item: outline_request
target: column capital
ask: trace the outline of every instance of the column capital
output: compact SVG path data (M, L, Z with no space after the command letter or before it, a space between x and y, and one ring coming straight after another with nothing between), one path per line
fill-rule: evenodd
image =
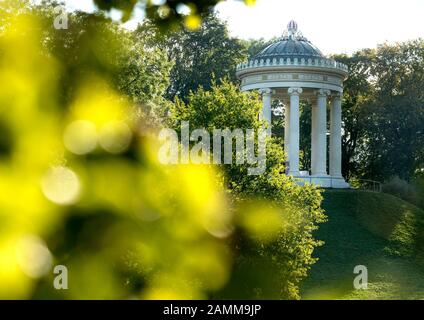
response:
M343 92L335 92L332 94L332 98L335 99L342 99L343 97Z
M299 94L303 93L303 89L299 87L290 87L287 92L288 92L289 95L301 95Z
M315 91L315 95L317 95L319 97L327 97L331 95L331 91L329 90L324 89L320 89Z
M259 89L259 93L261 94L270 95L272 91L270 88L261 88L263 89Z

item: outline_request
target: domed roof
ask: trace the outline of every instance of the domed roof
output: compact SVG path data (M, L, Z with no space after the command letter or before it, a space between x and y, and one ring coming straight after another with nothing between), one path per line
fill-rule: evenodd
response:
M298 27L296 21L290 21L287 30L279 40L275 42L268 46L255 56L254 59L259 59L288 58L306 58L304 59L313 58L324 58L324 56L319 49L315 46L308 40L298 31Z

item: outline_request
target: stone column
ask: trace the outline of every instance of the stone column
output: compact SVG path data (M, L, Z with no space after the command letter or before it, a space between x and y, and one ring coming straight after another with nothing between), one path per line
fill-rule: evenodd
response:
M299 176L299 111L300 95L303 91L302 88L289 88L288 93L290 97L289 127L289 174L295 176Z
M287 155L288 157L289 151L289 143L290 125L290 105L288 101L284 101L285 110L285 114L284 133L284 148L285 152Z
M316 106L312 107L316 109L312 111L312 134L311 138L312 146L311 154L312 170L312 176L326 176L327 174L326 166L327 154L327 140L326 136L327 130L327 115L326 117L327 109L327 97L330 93L330 91L321 89L317 93L317 101Z
M330 176L338 178L342 178L341 168L342 158L341 142L342 140L341 130L342 114L341 106L342 102L342 93L337 93L333 95L331 108L330 125Z
M272 101L271 93L271 89L267 88L265 89L261 89L260 92L262 94L263 108L262 113L260 118L261 120L265 120L268 124L268 131L270 135L271 133L271 99Z
M317 133L316 135L317 129L317 102L316 100L312 102L311 109L311 174L316 171L316 166L317 160L316 161L317 152L316 154L317 142Z

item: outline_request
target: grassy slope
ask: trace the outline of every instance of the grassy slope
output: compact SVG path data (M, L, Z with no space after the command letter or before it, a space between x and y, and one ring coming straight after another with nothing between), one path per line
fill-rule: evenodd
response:
M323 205L328 216L328 222L322 225L316 236L325 241L325 245L317 250L315 254L320 259L312 268L310 275L302 284L302 298L308 299L424 299L424 211L398 198L385 194L348 190L327 190L324 194L325 199ZM353 290L353 283L354 275L353 270L356 265L366 265L369 273L369 290Z

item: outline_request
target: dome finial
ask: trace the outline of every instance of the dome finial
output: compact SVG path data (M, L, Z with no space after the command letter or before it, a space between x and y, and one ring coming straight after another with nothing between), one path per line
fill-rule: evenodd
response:
M288 23L287 28L287 29L290 35L294 35L297 32L298 28L298 24L293 20L292 20Z

